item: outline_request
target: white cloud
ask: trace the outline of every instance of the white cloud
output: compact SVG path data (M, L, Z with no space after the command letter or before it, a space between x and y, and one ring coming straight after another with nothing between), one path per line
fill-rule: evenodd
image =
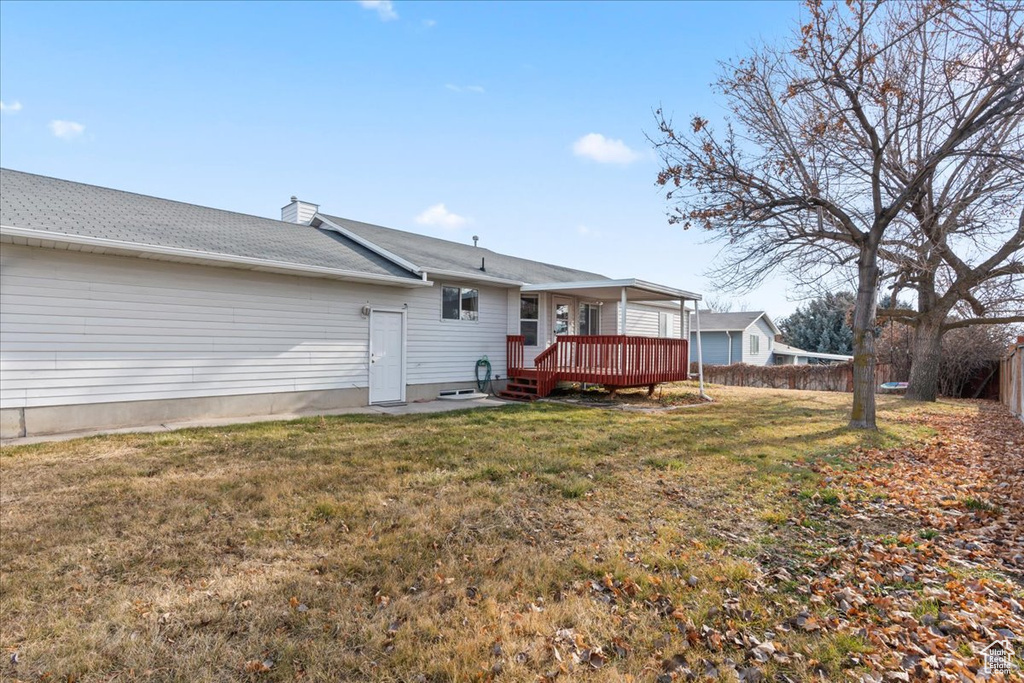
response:
M395 10L391 0L359 0L359 3L363 8L375 10L382 21L389 21L398 19L399 15Z
M621 140L607 138L603 135L598 133L590 133L577 140L573 145L573 151L576 156L588 158L601 163L628 164L633 162L640 158L640 154L630 148Z
M435 27L437 25L437 21L433 19L423 19L422 24L423 28L427 28L427 29Z
M461 86L449 83L444 86L445 88L454 92L469 92L478 94L482 94L486 92L484 86L475 85Z
M16 112L21 111L22 105L19 101L15 101L9 104L4 102L0 99L0 112Z
M73 121L55 120L50 122L49 126L53 134L57 137L66 140L72 140L82 135L85 129L84 125Z
M455 230L470 222L467 218L449 211L443 203L438 203L426 209L415 218L415 222L419 224L440 227L446 230Z

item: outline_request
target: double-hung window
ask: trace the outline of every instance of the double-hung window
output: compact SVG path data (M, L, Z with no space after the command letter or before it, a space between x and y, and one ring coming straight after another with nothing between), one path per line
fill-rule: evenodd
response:
M524 336L524 346L538 346L539 313L539 301L537 296L524 296L520 297L520 334Z
M478 320L479 302L479 293L477 289L444 285L442 289L442 318L446 320L465 320L474 321Z
M759 353L759 344L760 338L756 335L749 335L749 346L750 354L755 355Z

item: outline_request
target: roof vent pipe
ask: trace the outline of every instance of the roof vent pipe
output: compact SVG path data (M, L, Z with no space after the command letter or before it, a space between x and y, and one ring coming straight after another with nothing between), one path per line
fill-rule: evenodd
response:
M480 271L486 272L485 263L485 258L483 257L482 256L481 261Z
M475 235L472 238L474 246L475 248L477 245L477 241L478 243L479 237Z

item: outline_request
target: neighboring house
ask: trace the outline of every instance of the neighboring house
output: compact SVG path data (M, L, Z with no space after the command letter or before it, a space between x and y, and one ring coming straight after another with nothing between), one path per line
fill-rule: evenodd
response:
M274 220L3 169L0 173L0 239L2 246L0 329L0 434L2 438L193 419L279 413L435 398L440 391L473 388L477 361L487 356L496 379L503 380L511 373L527 385L573 378L621 386L683 378L688 359L686 302L700 300L697 294L636 279L612 280L598 274L505 255L481 248L349 220L320 212L317 205L293 199ZM611 337L630 333L648 341Z
M710 365L727 365L737 363L744 363L752 365L769 365L774 363L775 336L781 332L764 311L753 311L720 313L701 309L700 316L701 343L703 362ZM690 345L695 349L697 345L695 316L691 315Z
M773 348L774 364L779 365L826 365L847 362L853 359L853 355L834 354L808 351L776 341Z
M700 322L703 362L708 365L728 365L741 362L750 365L831 364L852 360L852 356L807 351L776 341L776 336L780 334L780 330L764 311L751 311L720 313L702 310L700 314ZM691 313L691 347L696 349L696 324Z

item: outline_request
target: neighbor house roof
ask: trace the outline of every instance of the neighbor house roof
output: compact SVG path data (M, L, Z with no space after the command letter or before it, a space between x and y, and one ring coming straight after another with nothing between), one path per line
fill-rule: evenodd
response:
M705 332L726 331L743 331L763 316L775 335L781 332L767 315L765 311L749 311L721 313L708 310L700 310L700 329ZM690 328L696 330L695 325Z
M380 247L427 272L431 278L433 274L448 275L460 274L481 279L498 279L530 284L606 280L604 275L502 254L478 246L408 232L320 213L321 218L338 227Z
M24 240L40 239L86 246L96 252L151 251L173 260L210 260L270 270L303 271L327 276L349 274L368 279L419 284L422 279L386 258L333 232L249 215L0 168L0 225L6 238Z

